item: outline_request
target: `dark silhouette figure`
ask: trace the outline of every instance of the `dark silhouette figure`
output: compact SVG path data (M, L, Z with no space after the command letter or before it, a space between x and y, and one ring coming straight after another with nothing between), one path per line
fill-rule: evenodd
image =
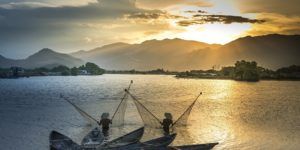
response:
M173 123L172 117L171 113L165 113L165 118L161 124L162 124L164 132L166 133L164 134L169 134L170 132L170 127Z
M104 136L108 136L108 133L110 124L112 124L112 121L107 117L109 117L109 113L103 113L101 117L101 119L99 123L98 121L99 126L102 126L102 132Z

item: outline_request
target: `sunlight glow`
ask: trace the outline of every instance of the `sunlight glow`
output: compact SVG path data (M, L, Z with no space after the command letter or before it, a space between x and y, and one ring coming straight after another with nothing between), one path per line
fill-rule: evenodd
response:
M219 24L206 24L204 25L198 25L187 27L185 32L184 32L180 34L179 35L180 38L188 40L192 40L204 42L211 44L225 44L229 42L238 38L243 33L252 27L248 24L233 24L229 25Z

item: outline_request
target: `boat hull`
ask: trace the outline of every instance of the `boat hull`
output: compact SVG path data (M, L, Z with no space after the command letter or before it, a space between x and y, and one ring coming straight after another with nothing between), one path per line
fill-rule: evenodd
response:
M219 144L217 143L209 143L205 144L201 144L189 145L180 146L168 147L172 149L173 148L179 150L209 150L213 148L217 145Z
M50 134L50 138L49 136L50 142L50 150L81 150L81 146L76 143L73 141L68 137L55 131L52 131Z

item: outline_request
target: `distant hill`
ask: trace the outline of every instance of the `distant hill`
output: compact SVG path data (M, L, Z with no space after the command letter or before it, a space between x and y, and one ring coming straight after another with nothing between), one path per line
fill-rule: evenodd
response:
M151 40L138 44L116 43L100 47L87 51L82 50L74 53L68 54L57 53L49 49L43 49L23 60L15 60L6 58L0 55L0 67L20 66L26 68L46 67L50 68L59 65L65 65L69 67L77 66L81 65L85 62L91 62L95 63L101 67L110 70L129 70L134 69L143 71L144 70L151 70L160 68L164 68L166 70L173 70L180 71L202 69L209 69L213 66L225 66L232 65L238 60L243 60L241 59L257 61L260 66L272 69L293 65L300 65L300 35L281 35L274 34L268 35L251 37L249 36L237 39L225 45L210 44L194 41L190 41L179 39Z
M253 60L258 62L261 66L273 69L277 69L283 67L289 66L293 64L300 65L300 35L285 35L271 34L273 35L268 35L252 37L249 36L235 40L223 46L218 49L215 58L215 63L217 64L228 65L232 64L237 60L245 59L246 60Z
M210 44L193 41L188 41L180 39L176 39L154 40L146 41L140 44L135 44L117 43L101 47L88 51L82 51L70 54L83 60L93 62L106 69L123 70L133 69L140 70L148 70L162 68L169 70L177 70L208 69L215 65L222 66L233 65L238 60L244 59L257 61L261 66L276 69L280 67L288 66L293 64L300 65L300 35L278 35L274 34L270 35L251 37L244 37L231 42L225 45Z
M79 66L85 63L83 61L67 54L58 53L50 49L45 48L34 54L25 59L19 60L15 60L6 58L0 55L0 67L3 68L7 68L13 66L18 66L26 68L33 68L44 67L51 68L60 65L64 65L70 67Z
M104 68L112 70L126 70L130 69L143 70L148 70L160 68L163 68L171 70L182 70L200 68L204 68L206 64L202 64L202 62L209 62L209 57L210 52L220 47L220 45L213 44L213 45L208 44L199 42L182 40L180 39L167 39L165 40L154 40L146 41L140 44L135 44L117 43L101 47L85 52L81 51L77 53L70 54L81 59L87 61L93 62Z

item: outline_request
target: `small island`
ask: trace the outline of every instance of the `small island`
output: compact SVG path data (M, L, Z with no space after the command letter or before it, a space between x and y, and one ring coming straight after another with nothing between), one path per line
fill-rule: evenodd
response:
M249 61L241 60L242 61L237 61L234 66L230 66L224 67L223 66L221 70L215 70L214 68L209 70L194 70L183 72L178 73L176 76L178 78L190 78L217 79L231 79L239 81L250 81L255 82L261 80L300 80L300 66L293 65L288 67L284 67L276 70L276 71L269 69L264 68L257 65L257 62L253 61Z

